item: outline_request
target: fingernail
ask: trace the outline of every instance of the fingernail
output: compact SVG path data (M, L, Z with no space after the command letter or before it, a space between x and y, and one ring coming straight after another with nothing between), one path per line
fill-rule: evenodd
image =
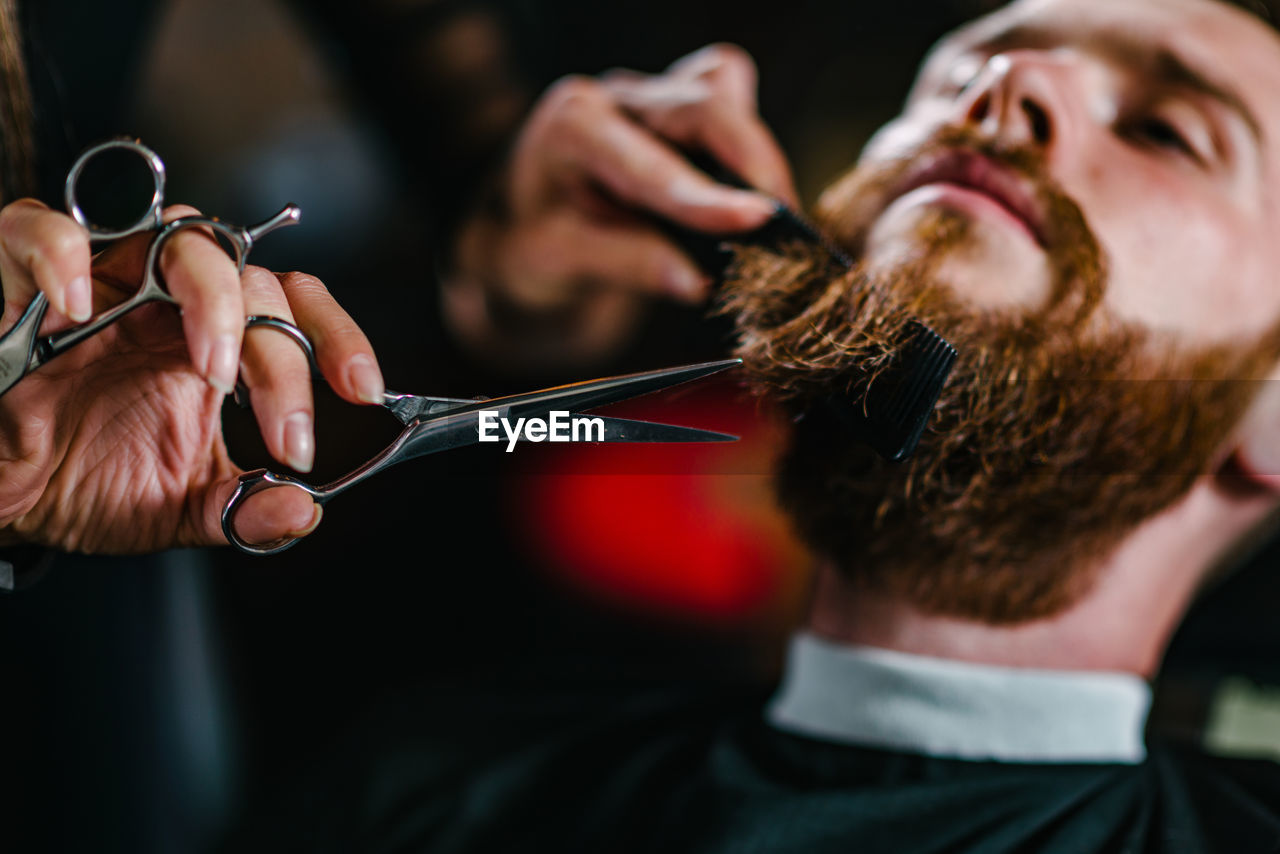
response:
M716 184L708 184L692 178L681 178L673 182L669 189L669 193L676 201L687 205L709 207L732 208L753 222L762 222L774 214L777 208L777 202L757 192L736 189Z
M92 314L92 285L89 277L81 276L72 280L67 287L65 295L66 313L73 321L80 322L88 320Z
M673 181L668 188L669 195L676 201L682 204L701 206L718 206L726 204L726 197L732 195L730 191L694 178L680 177Z
M311 417L305 413L294 413L286 418L284 434L285 461L294 469L300 472L310 472L314 458L314 442Z
M677 298L689 302L697 302L703 298L708 282L707 278L694 270L684 266L680 265L670 267L666 272L666 284L670 293Z
M227 334L216 337L210 352L206 373L207 382L224 395L232 392L238 375L239 353L235 337Z
M759 193L739 190L734 190L735 206L745 214L762 222L770 218L777 212L779 205L778 201Z
M349 380L354 389L359 400L372 404L380 404L384 401L385 387L381 374L372 358L363 354L359 354L352 357L349 361L347 371Z
M312 519L305 527L299 530L289 532L287 536L298 537L305 536L313 532L320 524L323 514L323 509L319 504L314 505L314 511Z

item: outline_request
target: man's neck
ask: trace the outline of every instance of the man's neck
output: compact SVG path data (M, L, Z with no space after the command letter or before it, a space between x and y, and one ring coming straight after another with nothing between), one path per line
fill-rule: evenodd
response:
M828 567L823 567L809 626L819 636L837 642L878 647L929 656L1005 666L1055 669L1124 671L1149 677L1156 669L1164 648L1151 633L1135 637L1136 632L1121 624L1129 620L1108 614L1096 621L1072 611L1066 615L1016 626L994 626L972 621L923 613L904 601L881 593L852 587Z
M809 626L817 635L838 642L872 646L925 655L1017 667L1121 671L1151 677L1157 669L1173 633L1210 568L1220 557L1223 544L1241 536L1248 528L1239 516L1220 516L1215 497L1194 489L1183 501L1137 528L1100 566L1094 587L1073 607L1054 617L1011 626L996 626L955 618L923 613L904 600L855 586L830 565L820 566ZM1214 530L1214 536L1191 537L1187 532Z

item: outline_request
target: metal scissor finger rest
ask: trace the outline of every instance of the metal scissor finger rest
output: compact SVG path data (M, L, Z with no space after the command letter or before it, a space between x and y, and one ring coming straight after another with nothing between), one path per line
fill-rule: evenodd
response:
M576 413L712 375L742 363L738 358L594 380L493 399L466 399L419 396L386 392L382 405L406 425L392 444L354 471L328 484L316 488L300 479L260 469L244 473L223 510L221 521L226 539L243 551L255 554L275 554L294 545L298 538L287 536L269 543L250 543L236 532L235 517L249 497L273 488L294 487L303 490L317 505L324 506L329 500L385 469L414 458L480 442L480 412L492 412L503 418L526 418L561 411ZM710 442L735 441L736 436L688 427L592 415L601 422L601 442ZM314 363L310 342L291 324L277 318L254 318L250 323L284 331L303 346Z
M267 233L298 222L301 210L295 205L287 205L270 218L250 227L235 226L217 218L197 215L176 218L166 223L163 219L165 173L164 164L155 152L135 139L122 138L110 140L91 147L81 154L68 173L64 196L67 210L76 222L86 229L91 243L98 244L149 232L153 234L145 259L143 277L138 290L127 299L81 324L44 336L39 335L40 326L49 305L44 293L37 294L14 327L0 337L0 396L26 375L146 303L155 301L177 303L166 288L160 268L161 253L167 241L183 231L194 228L209 230L225 239L224 244L238 270L242 271L253 245ZM87 165L97 156L112 150L130 151L142 158L153 178L154 192L146 212L132 224L119 229L105 228L92 223L82 210L77 193L80 179Z

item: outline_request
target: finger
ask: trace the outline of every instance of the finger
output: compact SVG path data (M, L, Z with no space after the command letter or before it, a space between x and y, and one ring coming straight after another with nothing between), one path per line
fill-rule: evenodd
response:
M708 45L679 59L671 65L663 76L676 79L696 79L709 84L719 95L745 110L756 112L757 105L758 72L754 61L748 52L737 45L722 42Z
M292 272L280 277L283 290L299 327L313 343L321 372L337 393L350 402L380 404L384 401L385 387L383 377L370 343L363 332L346 311L341 308L319 279L304 273Z
M303 351L289 336L268 328L247 330L240 361L241 375L250 392L250 401L266 446L273 457L302 472L311 471L315 455L313 391L310 365ZM272 316L291 322L295 320L276 274L259 267L249 266L241 276L245 309L248 314Z
M245 314L237 267L211 234L202 227L183 229L167 239L161 250L159 263L161 274L169 292L182 307L183 325L192 363L209 384L225 394L232 390L237 376ZM165 210L165 221L199 213L190 207L174 206Z
M590 134L579 137L576 152L582 170L603 185L621 201L656 213L688 227L715 233L728 233L759 227L774 213L774 203L763 196L718 184L693 166L681 155L647 131L623 116L596 127Z
M534 134L527 144L549 160L550 172L602 185L621 202L663 216L688 227L706 231L725 233L760 227L773 213L775 204L765 196L720 185L689 164L686 159L661 140L623 114L597 82L588 80L584 83L560 84L554 97L554 113L544 134Z
M640 85L657 79L655 75L649 74L626 68L611 68L598 75L596 79L608 90L614 85Z
M790 167L777 141L751 105L722 95L703 81L666 81L662 83L617 79L606 84L622 108L636 116L639 121L678 146L705 151L750 185L795 206L799 204Z
M23 199L5 206L0 212L0 276L4 281L6 301L24 305L34 296L37 289L45 294L54 310L78 322L86 321L92 314L92 284L90 278L91 251L87 232L69 216L53 211L34 199Z
M725 101L715 103L689 130L689 144L704 149L735 174L742 177L749 185L782 200L792 207L799 207L799 201L789 163L773 135L756 114L741 112Z
M727 100L714 97L667 99L644 87L633 88L623 84L617 87L620 104L634 114L643 124L682 148L706 151L733 174L741 178L749 185L781 200L794 207L799 205L790 166L772 133L754 111L745 111Z
M548 307L567 298L566 289L576 289L585 284L631 292L665 296L693 303L703 300L712 282L685 253L659 232L648 225L609 225L568 212L540 220L538 224L513 234L501 259L498 279L507 283L509 298L529 309Z
M789 164L775 138L759 115L757 95L758 73L754 60L747 51L734 44L719 43L708 46L676 62L670 72L677 76L690 75L702 82L714 93L707 123L697 126L695 143L711 153L750 184L798 208L799 202Z
M303 491L293 487L283 486L249 496L236 514L233 522L237 535L251 544L266 544L285 538L303 537L313 532L318 526L322 518L322 509Z
M322 516L321 508L303 490L290 486L281 486L249 495L239 507L231 521L238 536L252 544L267 544L286 537L300 537L312 533L320 523ZM204 545L228 542L221 526L222 511L238 484L238 478L234 477L213 483L205 493L201 511L202 529L194 544Z

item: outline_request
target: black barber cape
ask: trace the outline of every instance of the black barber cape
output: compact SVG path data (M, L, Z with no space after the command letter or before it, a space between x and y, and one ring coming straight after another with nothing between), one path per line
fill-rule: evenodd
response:
M400 724L378 721L378 736L356 744L345 760L293 793L293 805L244 830L226 850L406 852L880 852L926 854L933 852L1177 852L1280 852L1280 765L1265 760L1222 760L1170 742L1137 743L1137 754L1112 761L1017 761L928 755L917 750L846 743L841 735L801 735L807 700L820 700L813 726L823 728L821 705L849 699L839 684L811 679L840 675L822 666L806 676L808 694L788 683L769 705L757 698L651 699L611 703L573 696L436 697L418 708L403 708ZM1080 704L1040 690L1010 716L1021 700L998 685L962 674L958 686L930 679L923 694L915 675L873 659L855 663L859 691L873 684L879 693L866 702L890 712L854 719L871 740L896 741L933 715L919 700L950 702L963 727L952 727L949 716L921 735L931 752L946 751L947 730L976 732L959 750L1087 753L1088 730L1052 719L1056 709ZM985 733L974 709L994 698L1004 724ZM1100 699L1124 695L1103 684L1094 707L1098 732L1116 726ZM1121 755L1126 747L1103 736L1096 749ZM787 680L796 681L797 651L793 645Z

